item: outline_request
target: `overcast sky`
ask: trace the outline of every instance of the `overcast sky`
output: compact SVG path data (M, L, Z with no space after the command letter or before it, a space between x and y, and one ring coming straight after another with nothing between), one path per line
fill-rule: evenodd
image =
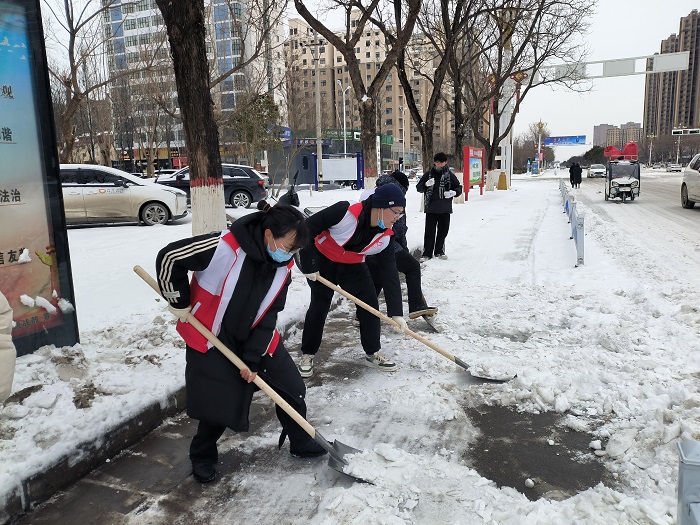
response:
M585 135L588 143L592 142L594 125L605 123L618 126L629 121L642 123L644 100L644 75L596 79L592 81L592 91L581 94L541 87L530 91L524 100L515 124L516 136L527 130L529 124L541 119L547 126L553 136L570 135ZM661 41L673 33L678 33L680 18L686 16L694 9L700 9L700 2L688 0L599 0L592 27L586 42L590 51L589 61L625 58L650 55L659 51ZM555 152L557 160L564 160L575 154L583 153L591 147L561 146Z

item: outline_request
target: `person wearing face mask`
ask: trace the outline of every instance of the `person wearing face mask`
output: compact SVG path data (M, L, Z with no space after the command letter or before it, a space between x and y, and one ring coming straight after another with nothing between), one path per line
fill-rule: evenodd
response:
M366 256L373 255L381 270L388 315L398 323L398 331L408 328L403 313L401 289L394 254L392 225L403 216L406 200L402 190L393 184L377 188L366 200L353 204L342 200L314 214L306 220L313 242L300 251L300 268L307 278L311 289L311 300L305 319L301 345L302 355L298 366L302 377L312 377L314 370L314 359L320 347L327 315L329 311L334 291L315 279L319 275L336 284L374 308L378 308L378 300L373 280L365 261ZM396 365L380 352L380 319L362 308L357 311L360 328L360 340L365 353L365 362L370 366L382 371L396 371Z
M218 459L217 441L227 427L240 433L249 431L249 410L256 387L252 382L258 374L302 416L306 417L305 385L292 359L284 347L276 327L278 313L284 308L293 264L293 254L310 241L304 215L293 207L281 205L271 207L264 200L257 205L261 211L237 219L228 230L181 240L169 244L158 253L156 260L157 281L170 311L178 318L177 330L186 342L186 405L188 416L199 421L189 452L194 478L201 483L211 482L216 476L215 465ZM288 415L276 406L278 418L283 428L279 447L289 435L291 455L301 457L319 456L327 453ZM248 366L249 370L240 370L186 321L190 313L211 331ZM190 283L187 272L195 272Z
M404 274L407 291L409 318L415 319L421 316L431 316L437 313L438 308L427 305L422 289L420 262L409 252L406 235L408 228L405 215L395 222L392 228L394 232L394 252L398 271ZM380 187L390 183L398 186L405 195L409 187L409 180L403 172L397 170L389 175L383 175L377 179L376 186ZM373 279L377 295L383 289L382 275L382 267L374 256L369 256L366 261ZM373 193L375 189L363 191L363 199Z

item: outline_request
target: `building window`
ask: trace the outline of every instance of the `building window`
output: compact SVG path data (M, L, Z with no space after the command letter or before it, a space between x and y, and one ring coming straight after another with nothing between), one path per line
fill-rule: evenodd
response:
M366 58L370 59L369 58L371 57L371 53L370 52L366 52Z
M386 85L386 91L392 91L392 85Z
M393 109L391 108L386 108L385 112L386 112L387 115L391 115L393 113Z
M342 62L343 57L342 56L338 56L336 60L337 63L338 61L338 63Z
M320 85L323 87L325 87L327 83L326 80L321 80Z
M125 30L131 30L136 29L136 19L126 19L124 22L123 26Z
M150 27L150 16L146 16L148 17L142 17L138 18L138 26L139 28L143 28Z
M387 103L391 103L392 102L392 98L393 97L390 96L386 97L386 101Z
M367 70L371 69L371 64L369 63L366 64L366 68Z
M393 119L386 119L385 121L385 125L393 125Z

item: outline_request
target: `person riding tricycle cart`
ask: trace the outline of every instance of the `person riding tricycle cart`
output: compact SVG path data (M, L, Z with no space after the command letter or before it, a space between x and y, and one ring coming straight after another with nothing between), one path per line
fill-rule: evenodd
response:
M641 171L639 163L637 159L637 146L633 143L628 143L624 146L622 151L614 147L610 146L606 148L604 154L610 159L607 165L605 183L605 200L619 198L624 202L628 199L633 200L640 195Z

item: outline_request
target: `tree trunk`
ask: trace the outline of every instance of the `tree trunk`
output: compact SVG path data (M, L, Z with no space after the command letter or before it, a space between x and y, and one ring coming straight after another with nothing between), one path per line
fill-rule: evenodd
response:
M363 102L359 103L362 133L361 131L361 140L364 159L365 187L370 188L374 187L377 178L380 174L380 166L377 165L376 140L375 130L377 129L376 122L376 108L374 100L370 98Z
M227 228L226 222L223 183L219 147L219 133L214 117L213 104L210 92L208 64L205 41L204 0L156 0L166 24L171 50L179 102L189 154L191 201L193 215L192 224L193 236Z

